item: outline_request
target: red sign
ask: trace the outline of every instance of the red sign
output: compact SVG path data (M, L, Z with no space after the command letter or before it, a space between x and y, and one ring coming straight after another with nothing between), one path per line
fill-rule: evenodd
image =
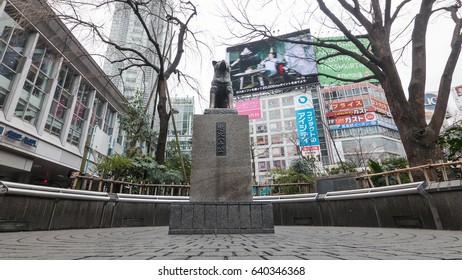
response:
M344 124L357 123L375 120L375 114L373 113L367 113L365 114L353 115L343 116L339 116L334 118L333 124L339 125L340 124Z
M355 100L351 101L347 101L341 102L331 103L332 111L338 111L356 108L364 107L364 105L363 100Z
M388 104L387 104L384 102L373 99L371 99L371 104L376 108L378 112L385 114L388 114L389 110Z

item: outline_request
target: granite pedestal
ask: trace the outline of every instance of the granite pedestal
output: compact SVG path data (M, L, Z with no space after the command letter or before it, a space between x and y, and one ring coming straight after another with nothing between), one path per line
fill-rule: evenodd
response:
M237 111L230 109L207 109L204 115L195 115L193 121L193 129L190 190L190 202L184 203L175 203L171 205L169 234L206 234L229 233L274 233L274 225L272 207L270 203L253 202L251 186L251 168L249 126L248 117L244 115L237 115Z

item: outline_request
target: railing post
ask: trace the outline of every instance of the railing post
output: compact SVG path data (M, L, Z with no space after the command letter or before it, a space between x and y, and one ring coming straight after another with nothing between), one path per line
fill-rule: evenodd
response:
M410 182L414 182L414 181L411 170L409 165L406 165L407 171L408 169L408 174L410 181Z
M372 180L370 176L368 176L367 179L370 187L373 188L374 188L374 185Z
M79 176L75 176L77 177L74 177L72 185L72 189L76 189L79 179Z
M386 174L384 175L386 184L388 187L390 184L389 178L388 174Z
M89 184L87 188L87 190L91 191L92 189L93 179L93 175L89 180Z
M397 178L398 184L402 184L399 172L395 172L395 174Z
M102 192L103 182L104 181L100 178L98 185L98 192Z
M427 165L423 167L424 176L426 180L427 184L430 184L431 181L429 176L428 171L427 173L429 167L427 166L429 165Z

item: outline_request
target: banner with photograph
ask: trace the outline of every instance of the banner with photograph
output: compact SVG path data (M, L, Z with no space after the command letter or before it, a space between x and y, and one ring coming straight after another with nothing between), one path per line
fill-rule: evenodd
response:
M314 83L318 81L316 76L317 71L313 46L309 45L290 42L285 42L277 40L260 40L227 48L227 55L231 68L231 78L233 86L234 96L268 90L294 87L300 85ZM280 36L281 39L290 39L291 41L308 42L310 39L310 30L305 30Z

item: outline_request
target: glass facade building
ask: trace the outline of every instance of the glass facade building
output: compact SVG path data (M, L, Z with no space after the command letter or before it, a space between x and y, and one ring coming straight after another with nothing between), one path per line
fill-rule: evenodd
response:
M91 171L91 166L99 157L108 155L115 150L122 151L122 143L117 144L115 140L118 132L117 113L123 111L123 96L62 22L36 16L38 11L45 14L53 12L49 7L41 1L30 0L26 1L1 0L0 5L0 180L9 180L27 183L36 183L45 179L52 186L64 187L69 183L68 174L70 170L79 170L85 146L89 144L91 151L85 171Z

